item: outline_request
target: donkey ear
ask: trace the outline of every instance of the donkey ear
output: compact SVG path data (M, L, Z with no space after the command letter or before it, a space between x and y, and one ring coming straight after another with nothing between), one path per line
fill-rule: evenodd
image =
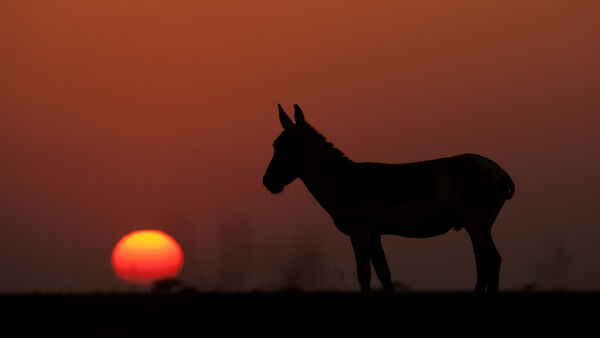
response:
M294 112L296 123L304 123L305 121L304 115L302 111L298 105L296 103L294 106Z
M283 109L280 104L278 104L279 114L280 123L284 129L288 129L294 126L294 124L290 118L288 116Z

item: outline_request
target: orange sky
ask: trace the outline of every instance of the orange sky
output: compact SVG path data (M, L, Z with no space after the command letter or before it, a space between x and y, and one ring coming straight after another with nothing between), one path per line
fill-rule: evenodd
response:
M187 260L180 279L200 289L241 289L286 287L358 289L350 245L300 183L295 181L281 196L271 196L260 182L272 153L272 140L280 133L275 104L301 104L308 121L355 161L406 162L476 151L495 160L510 173L516 184L516 197L506 204L493 233L503 258L501 288L517 288L536 281L544 288L596 289L600 286L597 200L600 193L597 131L600 126L600 4L595 1L507 1L493 4L481 1L313 1L293 5L280 1L213 1L3 1L0 6L0 243L0 292L58 290L120 290L124 288L110 268L110 252L120 237L136 229L157 227L179 240ZM474 260L465 231L431 239L385 238L384 243L394 278L415 289L471 289L475 280Z

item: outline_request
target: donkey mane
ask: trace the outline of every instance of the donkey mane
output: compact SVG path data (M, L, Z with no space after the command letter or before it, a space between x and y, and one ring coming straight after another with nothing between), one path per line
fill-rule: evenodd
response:
M341 150L337 148L312 126L306 122L304 124L308 132L309 140L314 147L310 150L314 150L318 156L322 159L327 159L336 163L343 164L355 163L345 155Z

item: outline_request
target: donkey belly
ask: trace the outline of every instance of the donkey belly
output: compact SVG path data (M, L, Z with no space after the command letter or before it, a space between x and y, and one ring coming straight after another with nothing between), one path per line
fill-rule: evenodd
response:
M460 221L456 213L449 208L424 205L417 203L412 203L402 205L379 206L370 212L370 218L375 230L382 234L389 234L398 235L406 237L419 238L431 237L443 234L454 227L456 230L460 229Z
M437 236L445 233L452 228L460 229L461 225L455 211L459 202L456 193L452 180L447 171L447 159L437 160L396 165L380 165L365 163L362 166L359 195L363 197L360 204L366 221L370 223L377 231L383 234L391 234L419 238Z

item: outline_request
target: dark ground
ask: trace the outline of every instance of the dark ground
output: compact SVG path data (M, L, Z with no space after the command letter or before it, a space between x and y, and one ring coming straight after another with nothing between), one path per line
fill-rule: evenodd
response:
M378 336L421 337L473 336L478 337L570 337L575 336L600 337L600 331L597 326L600 321L600 293L546 292L516 293L500 293L493 302L485 305L478 304L470 293L400 293L395 304L376 294L368 301L358 294L327 292L308 293L296 292L266 293L189 293L172 294L60 294L0 295L0 337L24 336L33 337L67 336L78 337L170 337L191 336L196 337L229 336L314 337L319 336L342 337L355 336L374 337Z

